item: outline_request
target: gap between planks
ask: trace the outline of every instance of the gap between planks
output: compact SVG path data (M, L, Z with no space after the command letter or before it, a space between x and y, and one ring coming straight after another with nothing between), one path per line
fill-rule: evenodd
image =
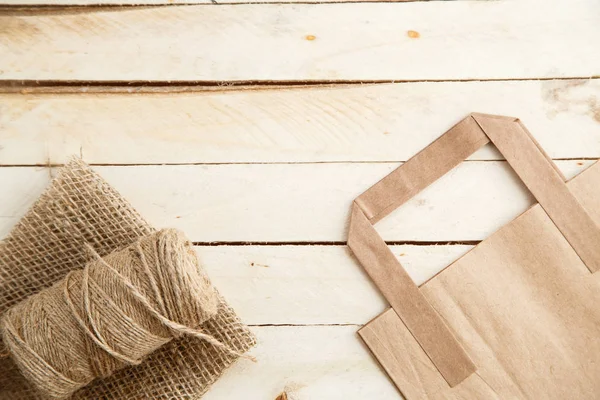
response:
M342 241L289 241L279 242L267 241L263 242L257 241L220 241L218 242L191 242L195 246L203 247L218 246L346 246L348 242ZM478 240L466 240L464 241L386 241L386 245L401 245L424 246L462 245L470 245L474 246L482 242Z
M280 324L274 323L272 324L249 324L246 326L253 327L296 327L303 326L310 327L333 326L339 326L348 327L346 326L361 327L365 324L347 323L323 323L309 324L311 323L297 324L284 323Z
M299 165L322 164L386 164L404 162L397 160L384 160L368 161L337 160L333 161L302 161L280 162L276 161L272 162L213 162L165 163L160 162L152 163L95 163L91 162L86 164L93 167L137 167L160 166L212 166L235 165ZM64 163L29 163L27 164L0 164L0 168L23 168L27 167L46 168L59 168L64 166ZM598 161L598 157L579 157L567 158L555 157L552 161ZM504 162L504 159L468 159L463 161L465 163L478 162L476 163L489 162Z
M358 86L396 84L484 82L513 82L546 81L593 80L599 80L600 76L566 76L527 78L497 78L449 79L385 80L264 80L242 81L84 81L56 80L0 80L0 94L6 93L35 94L129 94L156 94L226 91L263 91L295 89L332 88Z
M449 0L332 0L320 1L298 0L280 1L276 0L272 1L234 1L202 0L192 1L160 0L153 2L137 2L133 0L116 2L89 1L85 0L65 2L61 3L50 0L38 3L31 3L21 0L0 0L0 13L4 10L41 10L82 9L92 9L97 10L119 8L137 8L160 7L197 6L232 5L276 5L280 4L284 5L291 4L343 4L366 3L387 3L444 2Z

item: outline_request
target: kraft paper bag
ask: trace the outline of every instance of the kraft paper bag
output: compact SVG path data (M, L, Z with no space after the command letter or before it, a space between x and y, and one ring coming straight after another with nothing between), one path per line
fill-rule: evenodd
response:
M596 164L568 182L517 118L472 114L448 131L432 144L357 198L353 205L348 243L353 252L387 299L392 307L363 327L359 334L404 396L410 399L600 399L600 274L594 274L600 265L600 164ZM416 286L375 230L373 224L391 212L488 142L493 142L537 200L537 204L495 233L420 287Z

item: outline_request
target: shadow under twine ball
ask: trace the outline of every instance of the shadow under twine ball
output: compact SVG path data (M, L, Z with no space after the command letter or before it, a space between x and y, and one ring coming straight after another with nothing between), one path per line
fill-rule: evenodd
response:
M41 393L50 398L66 398L97 377L107 377L120 368L141 363L145 356L179 335L186 334L195 336L233 353L237 353L214 338L197 329L201 324L216 314L218 303L217 293L201 268L190 242L177 230L167 229L142 238L130 246L102 258L89 248L95 258L82 269L71 272L62 281L28 298L7 311L0 322L0 329L5 346L24 376L36 386Z

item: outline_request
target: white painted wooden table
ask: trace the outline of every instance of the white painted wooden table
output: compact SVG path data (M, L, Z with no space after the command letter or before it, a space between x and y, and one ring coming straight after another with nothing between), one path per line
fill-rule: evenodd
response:
M352 199L472 111L519 116L568 177L575 176L600 156L600 4L595 0L547 1L484 1L306 4L281 3L259 4L215 4L215 0L145 0L157 7L118 7L128 0L70 0L84 7L66 7L59 0L2 0L0 11L0 237L4 237L47 185L56 167L73 155L82 156L156 226L182 228L197 244L197 251L213 280L261 342L253 352L260 362L238 361L204 398L209 399L274 399L285 391L290 399L397 399L399 394L354 332L388 306L345 248L346 224ZM377 226L417 283L421 283L530 206L533 200L493 148L485 148ZM59 2L59 8L39 6ZM165 3L199 3L172 6Z

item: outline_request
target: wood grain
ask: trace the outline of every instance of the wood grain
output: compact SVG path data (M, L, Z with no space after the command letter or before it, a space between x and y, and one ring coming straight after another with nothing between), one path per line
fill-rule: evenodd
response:
M335 163L331 164L257 164L158 166L95 167L97 171L127 199L155 226L181 228L194 242L316 242L345 241L350 205L353 199L396 167L399 163ZM483 239L528 208L534 200L505 161L473 161L464 163L433 184L377 225L378 232L388 241L467 241ZM48 184L50 178L49 169L36 167L0 167L0 237L4 236ZM590 165L593 161L571 160L557 163L568 179Z
M572 0L566 8L562 3L536 0L523 2L438 2L318 4L273 4L205 6L97 8L60 11L3 11L0 17L0 62L1 80L125 81L242 81L405 80L450 80L574 77L600 76L600 56L596 50L600 37L600 26L597 22L599 6L595 0ZM327 11L336 6L334 19Z
M278 324L282 325L365 324L389 307L387 303L356 261L346 246L196 246L199 258L214 283L246 323L253 325ZM395 245L389 247L402 264L416 284L423 283L473 247L466 245L443 245L437 246Z
M31 93L31 89L22 89L24 93L0 93L0 165L62 163L74 154L82 154L86 162L105 164L216 163L233 162L403 161L407 160L470 112L479 111L520 117L544 149L554 158L600 158L600 79L588 80L418 83L371 85L351 85L265 90L260 87L225 90L197 87L170 87L173 93L136 92L141 88L121 88L122 93L107 94L87 93L99 89L92 87L77 88L81 93ZM486 160L503 158L489 145L469 158Z
M235 399L262 399L273 400L285 391L289 400L312 400L316 399L351 400L375 399L382 400L397 400L401 398L396 390L356 334L356 326L321 326L317 327L252 327L258 338L258 346L250 352L257 358L257 364L247 360L240 360L223 375L203 398L210 400Z

